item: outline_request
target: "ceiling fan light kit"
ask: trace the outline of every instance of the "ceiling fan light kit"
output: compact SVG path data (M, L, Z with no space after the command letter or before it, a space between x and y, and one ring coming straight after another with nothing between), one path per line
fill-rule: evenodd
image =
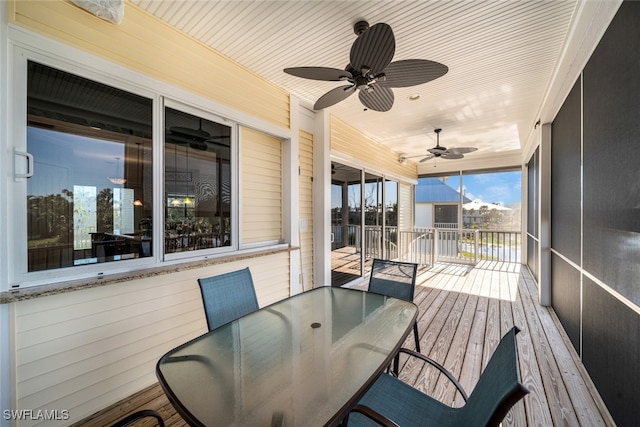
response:
M354 32L357 36L350 50L350 61L344 70L328 67L296 67L283 69L285 73L298 77L326 81L342 81L350 84L335 88L321 96L314 105L314 110L321 110L342 101L358 90L359 99L366 109L383 112L391 109L394 102L394 94L391 88L407 87L426 83L442 76L448 72L448 67L438 62L419 59L410 59L391 62L395 53L395 38L391 27L385 23L379 23L371 26L365 21L358 21L354 26Z

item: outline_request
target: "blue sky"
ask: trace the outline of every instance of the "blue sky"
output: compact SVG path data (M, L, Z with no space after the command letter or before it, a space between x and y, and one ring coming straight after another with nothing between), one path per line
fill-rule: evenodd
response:
M497 203L505 206L520 203L521 201L521 171L509 171L507 172L499 172L463 175L463 184L466 196L472 200L479 199L484 202ZM332 186L332 209L341 205L341 192L339 186ZM457 191L459 191L460 179L459 175L449 176L445 183ZM397 201L397 187L393 184L388 186L387 191L387 195L392 203ZM355 200L359 200L359 185L354 185L350 190L349 199L351 204Z
M479 199L486 202L508 205L521 202L521 171L516 171L500 172L463 175L463 186L466 196L472 200ZM453 175L446 180L446 184L458 191L460 187L460 179L459 175Z

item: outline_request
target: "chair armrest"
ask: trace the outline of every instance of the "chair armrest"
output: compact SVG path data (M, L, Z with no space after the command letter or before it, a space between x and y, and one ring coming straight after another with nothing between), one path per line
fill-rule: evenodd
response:
M399 427L399 425L394 422L378 412L367 406L362 404L357 404L352 410L352 412L356 412L360 413L376 422L381 425L385 427Z
M468 396L456 378L445 368L440 364L434 360L422 354L412 350L405 348L401 348L398 353L404 353L417 358L433 366L437 369L449 379L454 385L458 391L461 395L465 402L468 400ZM394 365L394 373L397 377L398 373L397 365Z

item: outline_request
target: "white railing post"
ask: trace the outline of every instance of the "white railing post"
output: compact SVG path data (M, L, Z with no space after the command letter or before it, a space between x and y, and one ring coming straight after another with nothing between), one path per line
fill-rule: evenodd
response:
M432 230L434 238L433 238L432 259L431 265L433 266L438 258L439 238L439 231L437 228L433 228Z
M479 242L479 236L480 234L478 229L474 230L474 264L477 264L478 262Z

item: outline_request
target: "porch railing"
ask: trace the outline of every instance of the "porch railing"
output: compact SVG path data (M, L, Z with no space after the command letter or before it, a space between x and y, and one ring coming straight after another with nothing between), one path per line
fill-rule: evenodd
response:
M475 230L451 228L415 228L409 231L399 230L395 226L385 227L383 240L383 231L381 226L365 226L364 233L365 242L364 247L365 259L378 258L384 258L416 263L422 266L430 266L440 261L469 264L475 264L482 260L509 262L521 262L521 233L516 231L480 230ZM347 246L353 246L359 252L361 239L360 226L332 226L333 239L332 249Z
M522 244L521 233L513 231L503 231L479 230L478 247L481 260L492 260L510 262L521 262Z

